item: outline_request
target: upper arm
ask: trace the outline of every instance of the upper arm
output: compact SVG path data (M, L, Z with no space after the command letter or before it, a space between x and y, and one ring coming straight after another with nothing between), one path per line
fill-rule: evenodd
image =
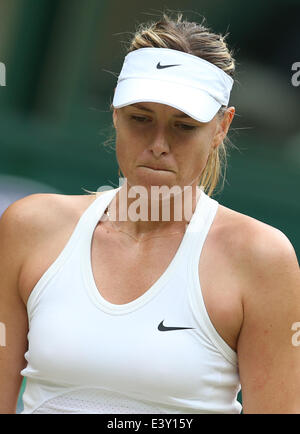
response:
M266 225L249 235L249 246L243 260L243 304L244 316L237 346L239 369L242 391L244 413L300 413L300 348L294 345L293 334L296 332L292 330L293 324L300 321L300 279L299 266L294 248L286 236L277 229Z
M18 282L21 266L29 247L29 242L34 224L35 203L39 195L32 195L15 202L7 208L0 218L0 321L1 330L0 355L0 413L15 413L22 380L20 372L27 364L23 354L27 351L28 341L27 343L28 323L27 310L19 294L18 287Z

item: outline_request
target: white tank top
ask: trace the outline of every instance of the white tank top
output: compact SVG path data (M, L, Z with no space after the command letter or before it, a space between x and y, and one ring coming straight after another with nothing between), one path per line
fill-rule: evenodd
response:
M218 202L201 191L195 210L175 256L158 280L142 295L133 301L122 305L115 305L105 300L96 286L91 267L91 242L94 231L106 208L121 186L97 197L81 216L70 238L62 251L36 284L28 299L27 308L29 321L28 350L25 355L28 364L20 373L26 377L26 387L23 395L24 413L133 413L240 413L242 408L237 398L240 387L236 354L216 331L206 310L199 282L198 264L203 245L218 208Z

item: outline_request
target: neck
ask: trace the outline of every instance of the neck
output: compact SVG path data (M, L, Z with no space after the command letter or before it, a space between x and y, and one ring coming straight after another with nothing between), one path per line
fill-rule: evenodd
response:
M136 237L150 233L167 233L175 230L184 232L195 210L201 191L197 185L190 186L183 188L164 189L153 188L149 189L133 186L129 187L126 180L108 207L109 220L113 221L115 226L124 231ZM162 192L159 196L158 191Z

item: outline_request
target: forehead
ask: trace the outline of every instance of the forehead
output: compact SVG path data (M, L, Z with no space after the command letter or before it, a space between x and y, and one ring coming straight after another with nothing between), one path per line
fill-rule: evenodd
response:
M155 109L156 110L160 107L166 109L164 110L169 110L174 117L179 118L193 119L185 113L171 106L159 103L154 103L145 102L141 103L135 103L130 105L129 107L134 107L144 111L150 112L151 113L155 113Z

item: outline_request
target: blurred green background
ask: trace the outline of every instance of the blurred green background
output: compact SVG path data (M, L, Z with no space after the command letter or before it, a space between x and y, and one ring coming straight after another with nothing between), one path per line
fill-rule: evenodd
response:
M54 192L73 195L86 194L83 188L94 191L102 185L118 186L118 168L113 150L103 145L113 132L110 105L117 76L120 71L128 42L138 23L156 20L162 10L182 11L187 19L200 22L203 15L214 32L229 33L227 42L234 51L237 62L237 73L230 104L236 107L236 114L228 137L238 149L230 149L224 189L213 197L224 205L280 229L291 241L299 259L300 249L300 206L299 202L300 160L300 87L292 84L292 65L300 60L300 0L275 0L243 2L239 0L166 1L152 0L149 7L140 1L92 0L0 0L0 60L6 67L6 85L0 88L0 215L9 204L20 197L37 192Z

